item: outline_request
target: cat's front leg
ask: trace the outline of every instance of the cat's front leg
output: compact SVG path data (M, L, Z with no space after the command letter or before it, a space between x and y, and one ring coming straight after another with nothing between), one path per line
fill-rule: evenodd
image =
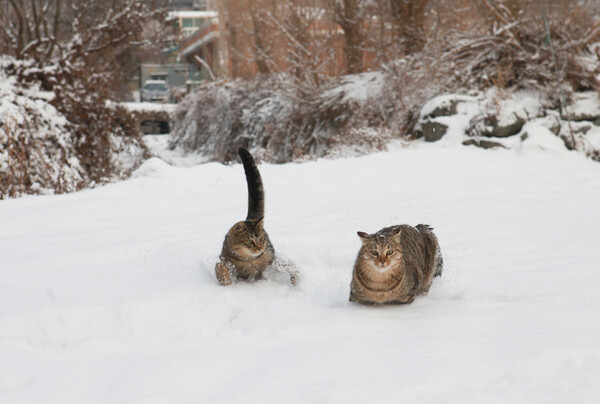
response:
M298 271L288 269L288 271L290 279L290 284L293 286L297 286L299 281L299 275Z
M216 276L218 281L220 285L225 286L229 285L232 283L231 278L228 267L222 262L218 262L216 265L215 270Z

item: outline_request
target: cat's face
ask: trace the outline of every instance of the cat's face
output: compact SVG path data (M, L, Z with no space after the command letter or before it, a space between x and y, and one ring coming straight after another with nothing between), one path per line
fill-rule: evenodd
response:
M400 242L400 236L401 230L396 231L385 236L381 235L372 235L362 232L357 232L363 244L359 255L364 264L377 271L384 272L400 263L402 259L402 248Z
M255 257L263 253L267 246L267 236L263 226L263 218L254 220L241 221L237 223L230 229L228 239L231 247L238 256L251 258Z

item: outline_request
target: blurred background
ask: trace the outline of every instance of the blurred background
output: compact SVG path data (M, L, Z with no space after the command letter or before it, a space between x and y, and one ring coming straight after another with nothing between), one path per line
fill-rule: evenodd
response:
M343 147L359 154L382 149L393 139L438 141L449 126L423 112L425 104L444 94L460 95L446 104L446 116L469 96L485 107L470 116L463 144L509 147L493 138L520 135L522 126L533 118L554 117L546 126L571 150L577 150L594 159L600 159L600 143L593 140L600 111L574 116L580 98L596 104L599 72L600 2L596 0L276 0L0 0L0 72L2 79L0 149L1 197L47 189L61 193L126 176L151 154L141 134L168 134L168 149L200 154L207 161L233 162L238 146L250 147L259 159L278 163L335 155ZM526 97L538 100L534 110L503 108L503 102ZM514 120L502 126L502 117L514 116Z

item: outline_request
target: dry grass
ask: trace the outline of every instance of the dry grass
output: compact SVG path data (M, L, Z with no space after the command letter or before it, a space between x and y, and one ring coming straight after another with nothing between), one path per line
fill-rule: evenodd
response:
M548 23L556 58L552 56L542 16L543 7L518 8L505 6L502 2L483 1L487 12L487 32L481 33L451 31L448 35L444 63L449 66L457 66L455 77L458 83L465 87L488 88L492 86L503 88L544 88L568 83L573 91L591 90L598 87L597 79L598 67L589 63L590 58L597 60L594 45L600 41L600 21L593 20L593 15L587 7L567 2L561 3L561 7L549 8Z

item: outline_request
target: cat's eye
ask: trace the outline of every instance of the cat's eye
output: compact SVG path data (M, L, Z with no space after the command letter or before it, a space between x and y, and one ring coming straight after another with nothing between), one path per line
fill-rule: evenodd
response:
M371 251L371 254L374 256L378 256L378 251Z
M386 255L390 256L391 254L392 256L393 251L392 250L388 250L386 253Z

